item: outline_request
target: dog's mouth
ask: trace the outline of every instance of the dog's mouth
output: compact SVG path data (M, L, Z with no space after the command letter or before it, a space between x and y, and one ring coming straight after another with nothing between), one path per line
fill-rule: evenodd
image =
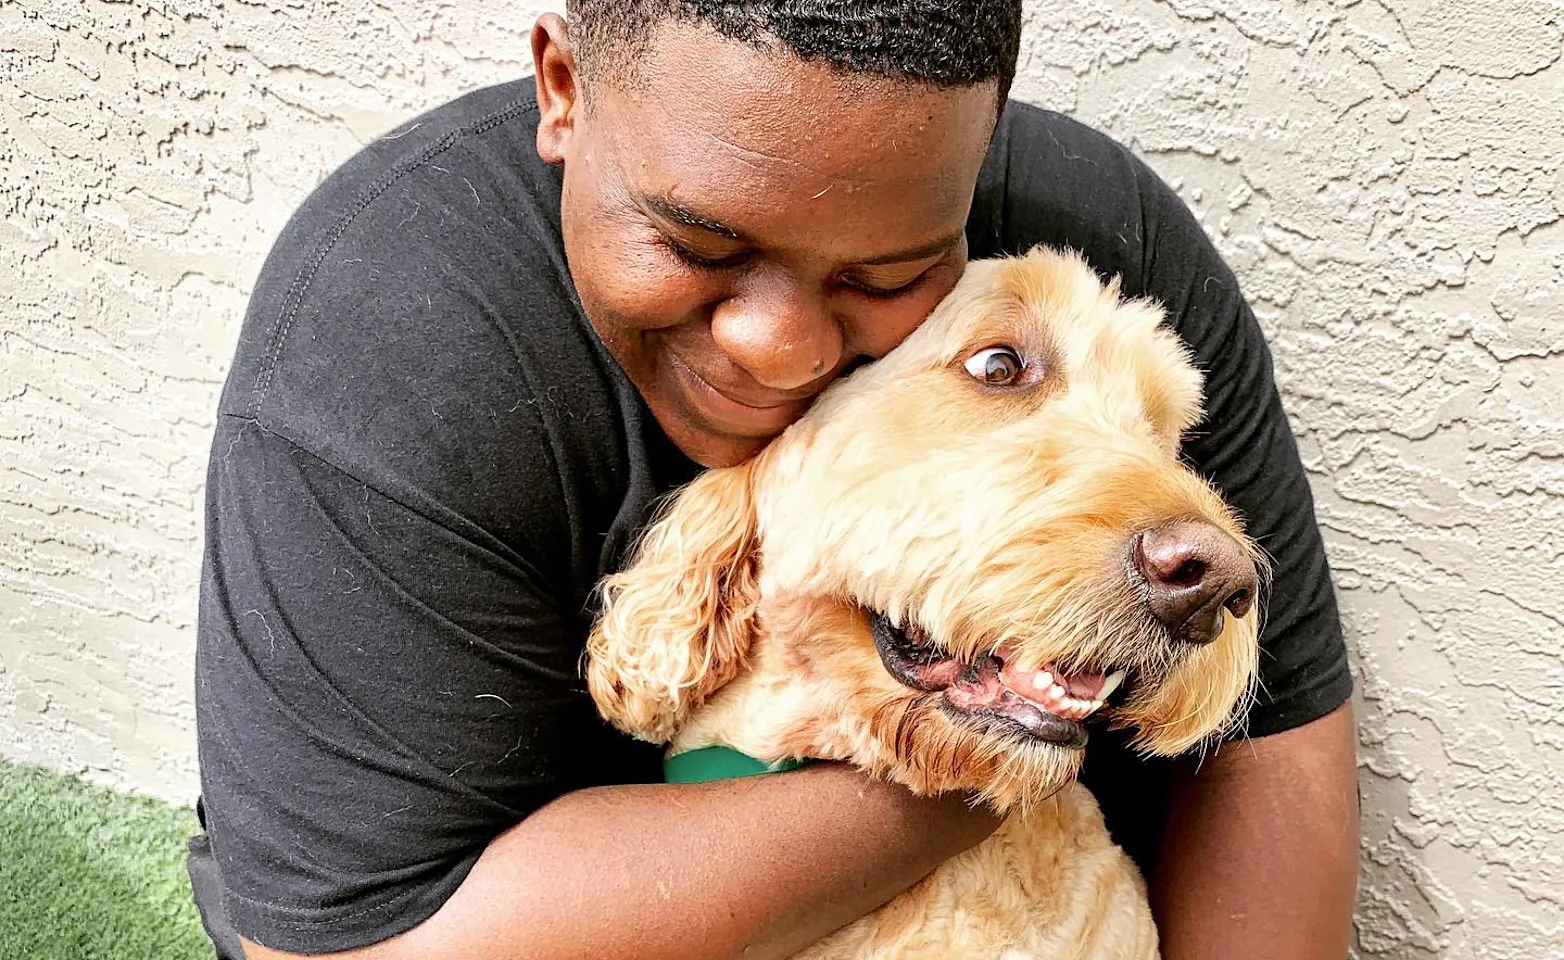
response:
M997 725L1028 738L1062 747L1078 749L1084 747L1089 736L1082 722L1097 711L1121 686L1126 674L1124 669L1106 672L1064 672L1051 665L1036 671L1019 669L1010 661L1005 648L967 663L943 652L930 642L922 628L913 621L899 627L881 613L870 612L871 631L885 668L896 680L913 689L942 694L944 710L957 718L985 728Z

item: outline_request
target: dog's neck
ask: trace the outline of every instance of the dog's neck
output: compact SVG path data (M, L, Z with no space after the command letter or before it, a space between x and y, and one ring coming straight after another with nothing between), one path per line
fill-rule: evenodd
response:
M690 715L669 746L672 754L715 745L727 746L764 762L791 759L850 759L861 745L850 742L847 734L826 721L838 713L843 698L852 695L852 686L827 671L814 669L791 639L798 636L823 637L825 631L849 630L863 634L863 642L869 642L865 629L852 610L830 602L762 600L757 632L742 672Z
M694 712L670 744L670 753L679 753L710 746L727 746L762 761L816 757L821 751L811 741L812 719L828 708L816 695L783 672L765 665L768 644L762 643L757 651L757 668L740 675Z

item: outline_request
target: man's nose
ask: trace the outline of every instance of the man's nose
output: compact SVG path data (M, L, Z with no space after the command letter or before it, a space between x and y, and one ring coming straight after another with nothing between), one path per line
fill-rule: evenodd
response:
M719 348L759 383L774 390L793 390L804 386L838 367L844 348L843 331L825 296L779 278L754 284L719 304L712 318L712 335Z

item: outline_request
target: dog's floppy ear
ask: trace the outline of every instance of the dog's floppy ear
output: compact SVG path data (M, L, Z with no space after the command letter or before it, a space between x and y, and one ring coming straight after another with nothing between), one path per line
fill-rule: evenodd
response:
M751 466L707 470L677 495L670 509L648 529L629 568L604 580L602 613L587 642L588 688L603 716L626 733L657 744L669 741L691 711L735 676L749 650L759 596L755 514L751 486Z

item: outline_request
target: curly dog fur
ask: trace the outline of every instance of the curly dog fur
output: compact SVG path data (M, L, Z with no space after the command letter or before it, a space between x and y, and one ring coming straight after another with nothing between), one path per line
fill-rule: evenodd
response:
M1257 673L1256 611L1236 602L1199 643L1183 642L1154 616L1126 557L1138 534L1191 520L1220 529L1250 565L1260 556L1213 489L1178 461L1179 439L1200 418L1201 378L1155 304L1124 300L1077 256L1039 248L1023 257L975 262L934 314L894 352L831 387L805 416L757 457L738 467L708 471L680 492L646 534L630 567L604 582L604 610L588 643L587 682L602 714L622 730L678 752L721 743L767 761L795 757L845 761L922 793L971 791L1010 816L999 831L878 911L811 947L806 957L1155 958L1156 936L1140 874L1109 838L1092 796L1074 783L1084 749L964 712L962 704L1045 669L1059 676L1126 670L1131 680L1088 721L1133 729L1139 749L1174 755L1208 742L1240 718ZM949 680L919 686L893 675L874 634L876 618L921 640L912 669Z

